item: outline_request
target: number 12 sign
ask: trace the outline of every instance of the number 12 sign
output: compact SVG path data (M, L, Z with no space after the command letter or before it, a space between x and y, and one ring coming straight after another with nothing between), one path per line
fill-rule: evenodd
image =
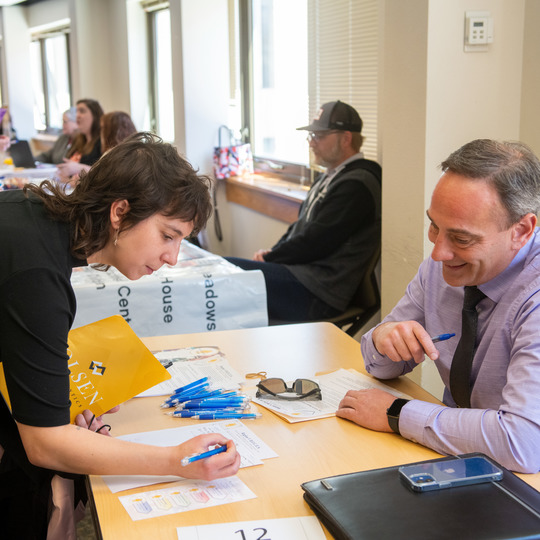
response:
M301 517L260 520L241 522L224 523L191 527L177 527L178 540L221 540L325 540L324 532L315 516L305 516Z

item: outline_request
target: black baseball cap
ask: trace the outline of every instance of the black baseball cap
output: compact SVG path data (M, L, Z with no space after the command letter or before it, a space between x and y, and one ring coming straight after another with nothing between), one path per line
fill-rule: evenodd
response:
M317 131L338 130L357 132L361 132L363 123L357 111L351 106L338 100L338 101L329 102L322 105L317 114L310 125L298 128L297 130Z

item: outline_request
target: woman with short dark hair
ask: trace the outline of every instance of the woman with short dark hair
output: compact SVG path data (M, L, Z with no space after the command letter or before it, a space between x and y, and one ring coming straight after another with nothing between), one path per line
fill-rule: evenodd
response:
M204 227L211 213L210 180L198 174L171 145L148 133L138 133L106 153L88 172L83 172L73 193L65 193L62 186L47 181L40 185L28 185L24 190L0 191L0 326L2 335L0 353L11 404L11 413L0 397L0 444L4 451L0 464L0 507L8 522L3 521L2 530L10 531L9 522L15 523L20 538L27 538L20 527L46 527L51 480L55 474L135 474L168 475L208 479L230 476L237 472L240 459L232 442L217 434L206 434L174 447L157 447L126 442L106 435L101 417L88 424L86 415L78 415L76 425L70 424L70 407L67 338L76 310L75 295L70 282L72 267L93 264L104 270L113 265L130 280L152 273L164 264L175 265L182 240ZM204 451L215 444L228 445L226 452L184 467L180 463L184 456Z

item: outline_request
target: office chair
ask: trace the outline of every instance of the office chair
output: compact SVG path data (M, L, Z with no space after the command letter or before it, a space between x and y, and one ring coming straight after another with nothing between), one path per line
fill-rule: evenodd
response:
M353 337L377 312L380 308L380 293L377 279L376 270L381 254L381 250L378 246L370 259L369 259L363 276L348 308L341 314L332 318L324 319L324 321L332 323L342 329L348 325L351 325L345 330L348 335Z
M364 274L354 295L348 308L341 314L337 316L311 322L330 322L342 329L347 326L346 333L353 337L377 312L380 308L380 293L377 279L376 270L381 254L380 246L378 246L368 261ZM291 321L270 320L268 325L274 325L293 324ZM301 321L294 321L297 323Z

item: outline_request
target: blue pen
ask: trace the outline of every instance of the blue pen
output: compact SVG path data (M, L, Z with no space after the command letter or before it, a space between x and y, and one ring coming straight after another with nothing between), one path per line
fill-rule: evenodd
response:
M176 410L209 410L207 409L218 410L232 408L236 408L244 410L249 407L249 403L237 402L225 402L216 404L212 403L190 404L184 407L183 408L182 404L176 407Z
M189 389L180 392L176 392L172 394L167 397L163 404L167 404L176 400L185 399L183 400L189 399L193 396L197 395L202 392L206 391L209 387L209 383L202 383Z
M190 401L216 400L230 399L235 400L246 399L248 396L234 392L223 393L220 391L210 392L203 392L187 396L190 398L187 400L183 399L180 395L181 400L185 402ZM172 396L174 400L177 396ZM212 395L206 396L207 393Z
M199 454L195 454L184 458L180 461L182 466L186 466L191 463L226 451L228 446L219 446L211 450Z
M247 399L247 396L243 395L237 395L217 395L206 398L207 397L199 397L193 396L189 401L197 402L204 401L215 401L232 400L236 400L238 401Z
M447 333L445 334L441 334L437 336L431 337L432 342L435 343L447 340L456 335L455 333Z
M168 412L167 414L174 417L186 418L190 418L204 414L214 414L218 413L218 409L184 409ZM230 407L232 408L219 409L219 414L234 413L245 413L244 409Z
M181 396L180 402L181 401L194 400L211 398L217 398L219 399L227 397L235 397L239 396L233 391L229 392L224 392L219 389L216 390L211 390L198 392L194 394L191 394L187 396Z
M222 397L227 396L233 394L223 394L221 390L217 390L209 391L198 391L194 393L187 392L182 394L176 394L171 396L164 401L161 406L163 408L171 407L182 402L198 399L213 397Z
M206 382L197 385L188 389L178 392L173 393L169 398L170 399L178 397L189 396L195 395L199 393L204 391L208 391L210 384Z
M234 413L222 412L224 413L203 414L195 415L190 418L204 420L212 420L235 419L254 419L263 416L259 413Z
M173 399L174 402L178 403L189 401L194 401L211 399L217 399L234 398L239 397L234 393L223 393L219 390L208 392L203 392L192 395L185 396Z
M180 393L188 389L198 385L207 381L209 377L204 377L200 379L186 385L178 388L174 390L174 394Z
M190 400L199 397L204 397L212 395L216 395L220 391L204 392L204 391L208 385L204 385L204 386L196 388L194 392L187 391L182 393L174 394L170 396L161 404L161 408L167 408L172 407L181 402Z
M245 398L239 398L237 399L228 397L228 398L220 400L216 399L200 400L194 400L181 403L177 405L177 409L193 409L197 408L201 409L208 408L219 408L235 406L235 407L239 407L249 402L249 399Z

